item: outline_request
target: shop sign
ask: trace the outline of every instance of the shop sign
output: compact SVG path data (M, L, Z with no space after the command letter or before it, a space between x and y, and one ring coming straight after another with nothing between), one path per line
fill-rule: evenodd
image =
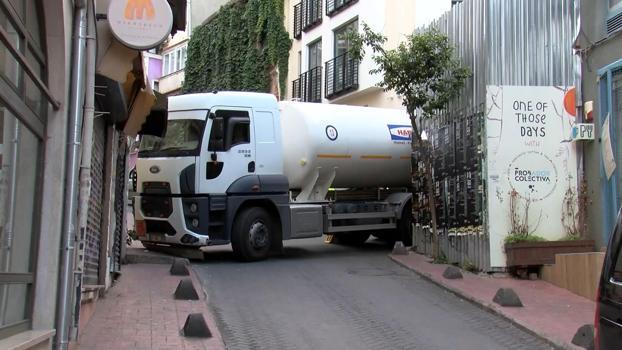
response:
M167 0L111 0L109 5L107 17L113 34L121 43L131 48L141 50L147 50L155 47L162 43L170 34L173 22L172 12Z
M562 239L565 233L562 223L564 199L568 191L577 191L577 174L576 145L571 137L575 128L580 136L589 137L590 129L575 123L576 113L573 87L545 86L487 86L486 116L487 180L488 227L490 235L490 263L492 267L505 267L505 257L503 247L504 239L511 231L510 192L518 195L520 220L527 220L533 233L550 240ZM525 208L528 204L529 210L528 215L525 219Z

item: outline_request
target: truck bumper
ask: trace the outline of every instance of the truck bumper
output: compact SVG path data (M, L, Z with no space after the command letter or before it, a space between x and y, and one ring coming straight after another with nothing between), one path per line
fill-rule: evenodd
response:
M174 245L178 245L199 247L209 245L210 241L209 231L206 224L201 221L207 221L208 217L201 217L201 212L200 208L204 205L206 198L191 198L152 196L137 196L135 202L135 217L138 237L141 241ZM191 230L189 228L194 223L199 224ZM190 213L190 206L197 211Z

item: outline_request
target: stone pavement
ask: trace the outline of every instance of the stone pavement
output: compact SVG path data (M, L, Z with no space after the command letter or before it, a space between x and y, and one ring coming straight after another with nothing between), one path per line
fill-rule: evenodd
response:
M586 324L593 324L595 309L594 302L544 281L538 280L532 281L503 277L494 277L478 275L463 271L463 279L448 280L443 277L443 273L448 265L431 263L429 257L411 252L407 255L389 255L394 261L458 295L508 319L519 326L547 340L560 348L571 349L580 349L570 343L578 328ZM524 307L503 307L493 302L493 298L499 288L512 288L519 295Z
M157 350L163 349L208 350L219 350L225 348L220 334L207 304L206 296L200 283L191 270L191 276L173 276L169 274L170 264L131 264L123 266L121 276L107 294L97 302L95 312L79 339L78 349L98 350L103 349L134 349ZM212 334L212 338L205 339L187 338L180 335L180 330L183 328L187 315L191 313L202 313ZM180 279L192 277L194 286L200 296L200 301L184 301L174 300L173 295Z

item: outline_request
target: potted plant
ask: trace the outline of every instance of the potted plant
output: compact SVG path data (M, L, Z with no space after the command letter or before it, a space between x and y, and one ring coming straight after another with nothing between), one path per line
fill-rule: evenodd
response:
M582 214L581 209L577 208L577 194L570 186L564 198L562 221L566 235L564 239L557 241L548 241L542 237L533 234L535 229L531 229L528 221L530 200L526 199L523 208L523 212L521 216L520 197L515 190L510 192L510 233L505 240L505 249L508 267L529 266L535 266L555 263L555 254L589 252L594 250L594 240L584 240L585 234L577 222Z

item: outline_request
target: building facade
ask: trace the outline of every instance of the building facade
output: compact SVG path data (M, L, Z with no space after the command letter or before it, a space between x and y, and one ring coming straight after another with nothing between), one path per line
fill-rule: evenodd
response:
M186 22L186 27L184 31L178 33L167 41L162 47L160 54L161 60L161 76L156 80L154 80L154 89L163 94L170 95L180 94L184 83L186 55L188 43L193 29L197 26L210 19L222 6L231 0L202 1L198 0L187 0L187 16L190 20Z
M575 47L581 63L581 96L583 103L581 116L583 123L595 123L595 141L582 143L583 157L582 167L588 198L588 230L599 248L606 245L613 229L617 213L622 203L622 175L620 174L622 154L622 0L577 1L580 6L581 22L581 30L575 41ZM609 129L603 128L608 121ZM608 139L609 143L603 143Z
M97 299L106 292L120 272L126 232L127 172L128 148L145 122L155 99L141 63L144 58L139 50L125 46L113 36L108 18L110 0L1 0L0 5L0 321L0 349L34 349L67 348L77 340L81 326L86 323ZM159 7L184 8L178 1L159 2ZM178 28L184 16L174 16L172 28Z
M358 32L364 23L368 24L372 30L383 33L388 39L387 46L393 48L415 29L414 18L415 0L285 0L285 26L290 31L293 42L290 52L286 99L293 99L307 102L330 103L380 107L402 108L401 101L393 91L386 92L377 86L382 76L368 74L374 66L370 50L366 47L366 55L360 62L352 58L349 52L350 46L346 35L350 31Z

